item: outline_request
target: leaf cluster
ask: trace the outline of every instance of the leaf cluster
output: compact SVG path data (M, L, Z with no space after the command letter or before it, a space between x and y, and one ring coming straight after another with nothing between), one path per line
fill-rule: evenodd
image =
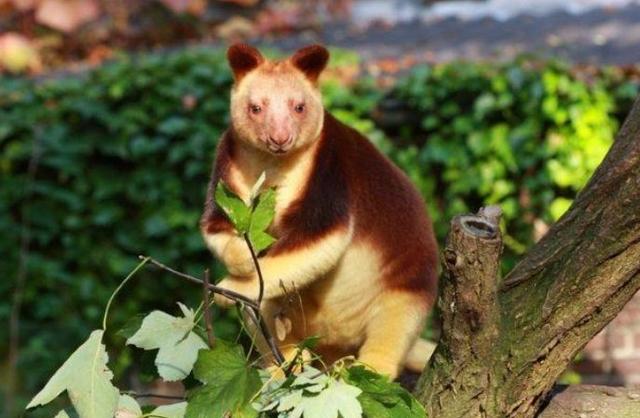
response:
M455 214L474 211L480 206L496 204L501 206L506 229L506 268L510 268L548 225L557 220L569 207L576 194L585 184L606 153L638 90L638 81L625 78L624 73L614 69L604 69L583 74L559 62L542 62L529 58L521 58L512 62L497 64L452 63L417 67L386 96L387 103L400 103L401 125L395 128L396 145L389 153L419 187L430 206L438 235L442 238L448 228L447 222Z

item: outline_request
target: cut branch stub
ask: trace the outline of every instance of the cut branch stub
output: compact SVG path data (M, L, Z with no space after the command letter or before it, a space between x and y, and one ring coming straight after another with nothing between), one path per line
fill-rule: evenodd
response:
M640 143L640 102L638 99L608 154L583 191L579 193L569 210L527 254L500 284L500 289L496 296L497 259L501 248L499 236L492 238L482 223L463 221L465 216L454 219L444 258L447 274L443 282L439 303L442 312L443 332L438 349L420 380L416 393L432 418L451 417L526 418L536 417L546 396L559 376L583 346L614 317L640 288ZM496 219L492 209L482 211L479 216L485 219Z
M430 399L425 403L430 407L429 416L450 417L480 416L480 411L486 410L486 400L484 395L491 384L486 366L494 360L493 351L499 336L499 311L497 298L500 261L503 246L499 226L501 212L498 207L492 206L480 210L477 215L463 215L455 217L451 222L451 230L443 253L445 272L440 291L439 308L442 321L442 335L440 343L432 359L433 364L424 376L418 387L427 382L438 382L439 387L432 387L427 392ZM447 410L439 410L438 405L448 404ZM429 373L442 374L436 380ZM458 402L450 402L450 397L458 397ZM461 393L469 399L459 399ZM460 408L450 407L457 404Z

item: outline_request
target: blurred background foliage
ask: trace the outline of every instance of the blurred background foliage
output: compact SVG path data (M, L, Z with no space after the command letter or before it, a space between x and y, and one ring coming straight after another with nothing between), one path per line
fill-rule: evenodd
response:
M197 228L216 142L228 123L228 96L231 79L221 50L193 48L169 53L125 56L89 72L38 80L10 77L0 77L0 227L4 235L0 243L0 322L9 323L17 282L25 282L19 293L23 306L20 319L19 402L21 406L99 322L107 299L120 280L136 264L138 254L150 255L183 271L199 276L210 266L218 277L223 273L206 250ZM427 200L441 243L452 215L475 210L483 204L500 204L504 210L504 229L508 238L505 270L561 216L605 154L639 89L635 75L618 69L574 69L560 63L524 58L504 64L452 63L418 67L405 75L389 90L380 89L372 78L357 76L358 55L334 49L332 65L322 84L327 107L340 119L365 133L410 176ZM148 268L118 297L107 336L113 347L122 347L124 340L114 333L133 315L155 309L175 310L175 300L196 304L202 290ZM232 312L215 312L216 334L234 339L239 331ZM114 368L120 380L134 364L132 355L124 348ZM9 328L0 326L0 356L7 356Z

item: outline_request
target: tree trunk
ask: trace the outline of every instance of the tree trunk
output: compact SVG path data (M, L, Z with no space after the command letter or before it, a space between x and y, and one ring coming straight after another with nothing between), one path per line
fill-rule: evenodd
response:
M585 188L578 196L569 210L503 281L497 275L502 246L495 212L455 217L444 253L445 275L438 304L442 319L442 338L417 387L416 394L426 407L430 418L453 417L533 417L558 377L582 347L618 313L640 287L640 102L636 101L612 148Z
M622 418L638 418L640 414L640 388L628 388L586 385L574 385L567 387L559 388L559 392L554 395L549 404L537 418Z

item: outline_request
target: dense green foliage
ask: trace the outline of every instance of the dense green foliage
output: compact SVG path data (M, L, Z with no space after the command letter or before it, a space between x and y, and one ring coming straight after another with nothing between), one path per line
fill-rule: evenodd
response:
M118 281L137 263L137 254L147 254L198 277L214 262L202 243L197 227L216 141L228 122L228 92L232 81L220 52L200 49L164 55L123 58L87 74L39 82L0 78L0 228L3 232L0 292L0 322L8 323L13 290L18 276L26 274L21 324L21 387L31 395L98 322L105 303ZM451 215L491 202L503 205L510 253L508 264L533 241L533 221L551 222L559 216L603 156L637 92L637 85L613 70L594 74L584 81L559 64L535 66L525 61L502 65L453 64L415 69L390 95L405 102L407 116L391 136L383 133L370 116L382 93L367 79L347 88L334 79L324 85L326 104L338 117L366 133L410 175L427 199L441 239ZM115 327L137 312L171 308L176 299L192 303L201 293L150 269L136 277L137 282L111 319ZM216 333L231 338L238 330L236 322L217 315ZM113 367L117 376L131 362L126 354ZM0 327L0 341L8 342L8 327ZM6 346L0 346L0 356L6 356Z
M404 105L403 112L413 117L397 130L405 146L395 148L391 153L410 174L430 203L439 238L443 238L448 228L448 220L457 214L472 211L485 204L499 204L504 211L505 241L507 248L506 267L510 268L519 255L534 242L536 225L539 234L566 211L575 195L585 184L606 153L620 124L637 93L637 83L626 80L615 70L606 70L586 83L564 66L555 62L542 66L523 60L500 65L463 65L457 64L419 68L399 83L390 96Z

